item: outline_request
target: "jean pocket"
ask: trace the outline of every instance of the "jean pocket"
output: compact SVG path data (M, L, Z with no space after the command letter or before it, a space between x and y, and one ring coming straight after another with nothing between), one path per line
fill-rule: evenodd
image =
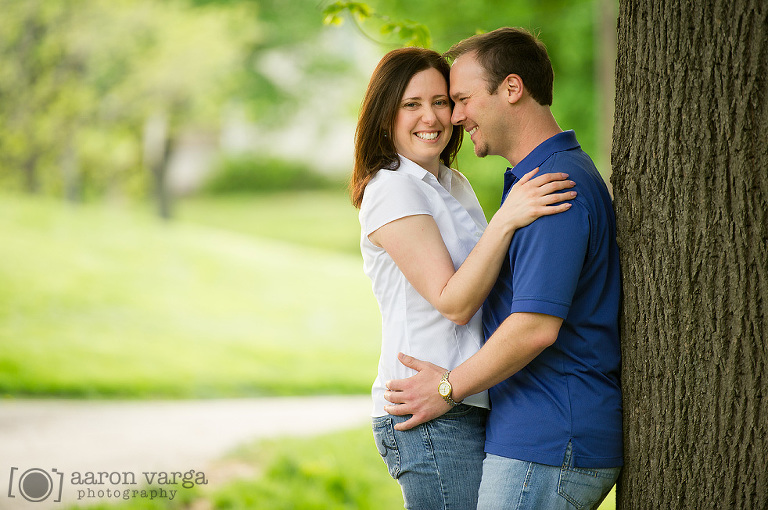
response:
M394 426L392 418L388 416L382 417L375 417L372 422L373 434L377 449L380 455L387 466L390 476L395 479L399 478L401 467L399 450L395 439Z
M558 487L558 494L563 497L578 510L595 508L610 490L618 477L621 468L591 469L583 469L571 467L562 467Z

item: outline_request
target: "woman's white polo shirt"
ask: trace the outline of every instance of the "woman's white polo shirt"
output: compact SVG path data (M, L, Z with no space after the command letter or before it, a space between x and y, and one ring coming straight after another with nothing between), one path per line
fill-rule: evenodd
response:
M473 248L488 224L469 181L459 172L440 165L439 179L412 161L401 156L398 170L379 170L366 187L359 214L361 229L361 248L365 273L370 278L382 317L382 338L378 374L372 388L373 404L372 416L385 416L384 406L390 404L383 397L387 380L407 378L416 372L399 363L397 355L401 352L452 370L478 351L483 343L481 312L476 313L466 325L458 325L447 319L414 289L385 250L370 242L368 235L387 223L408 216L426 214L432 216L438 227L456 269L462 264ZM486 392L465 398L463 403L488 408L490 403Z

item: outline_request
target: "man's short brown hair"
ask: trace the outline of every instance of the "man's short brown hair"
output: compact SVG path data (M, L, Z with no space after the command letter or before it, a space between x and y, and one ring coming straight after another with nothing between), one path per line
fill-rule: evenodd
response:
M452 46L444 55L449 61L455 61L458 57L467 53L474 53L477 61L485 70L489 93L494 93L505 78L512 73L520 76L527 91L539 104L548 106L552 105L554 72L545 46L536 36L522 28L503 27L490 32L470 37Z

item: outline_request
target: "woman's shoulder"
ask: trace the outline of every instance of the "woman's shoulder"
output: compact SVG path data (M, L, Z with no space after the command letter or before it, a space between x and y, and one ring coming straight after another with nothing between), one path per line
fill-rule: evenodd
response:
M407 173L394 170L380 170L371 180L365 188L360 210L365 215L375 210L382 210L415 211L422 212L430 210L432 200L429 187L426 183Z
M458 170L453 168L449 168L452 174L452 178L461 182L465 184L469 184L469 180L465 177L463 173Z
M371 181L372 182L407 182L413 180L418 180L412 174L396 169L388 169L384 168L377 171Z
M451 169L452 175L452 188L459 188L463 190L467 193L475 194L473 187L471 183L464 174L459 171L455 169Z
M366 186L366 192L377 193L381 192L388 193L396 193L400 192L404 193L413 192L423 192L425 183L411 174L397 170L381 169L376 174Z

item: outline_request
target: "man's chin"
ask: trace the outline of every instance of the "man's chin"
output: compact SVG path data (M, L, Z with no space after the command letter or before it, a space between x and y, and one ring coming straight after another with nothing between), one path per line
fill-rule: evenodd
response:
M486 146L481 146L475 145L474 147L474 151L475 155L479 158L483 158L487 156L489 154L488 149Z

